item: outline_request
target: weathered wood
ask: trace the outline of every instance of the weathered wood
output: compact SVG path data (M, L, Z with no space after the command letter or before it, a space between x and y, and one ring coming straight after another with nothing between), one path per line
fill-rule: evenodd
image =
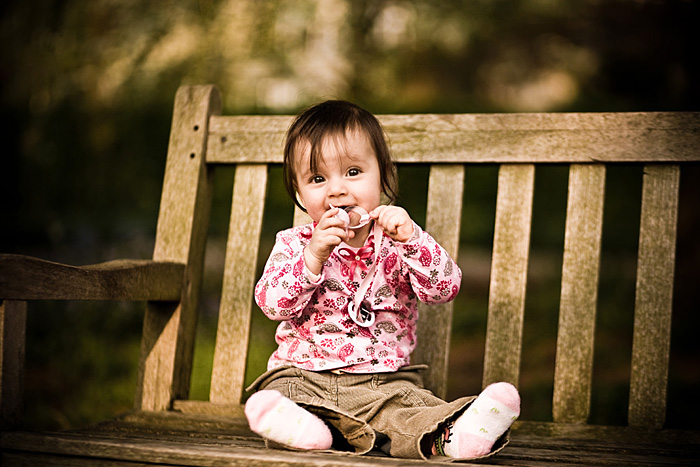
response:
M435 163L554 163L699 161L700 133L700 113L647 112L641 113L476 114L470 115L378 115L388 135L397 162ZM293 118L285 116L267 117L223 117L212 117L207 160L214 163L282 163L282 137Z
M181 264L148 260L117 260L99 264L79 267L61 264L27 256L2 254L0 258L0 298L27 300L131 300L138 301L155 300L159 301L179 299L182 289L185 266Z
M306 224L312 222L312 220L308 214L297 206L295 206L294 212L293 225L298 226Z
M98 466L101 459L109 465L124 465L117 462L139 462L147 459L150 465L206 466L230 466L253 467L274 465L306 467L313 466L340 467L365 466L374 466L380 463L387 466L432 465L428 462L416 460L371 456L352 456L346 454L275 450L265 449L260 440L255 446L249 441L232 438L217 440L214 436L209 441L183 437L177 440L166 440L135 437L93 436L89 437L67 434L53 434L42 437L30 434L19 435L11 434L8 440L14 446L13 450L34 451L39 443L42 451L57 456L46 458L51 460L52 465L72 465L73 459L88 457Z
M185 400L175 400L173 404L173 410L187 414L199 414L220 416L233 417L243 419L244 417L243 405L239 403L226 404L222 403L214 403L207 401Z
M507 381L517 386L519 378L526 285L528 264L535 170L533 165L502 165L499 172L493 255L490 284L486 343L484 362L483 386L498 381Z
M445 249L456 262L457 262L459 241L465 169L463 165L432 165L429 176L426 229ZM424 375L426 387L432 390L437 396L445 398L447 390L447 375L453 306L453 302L443 304L427 306L419 304L419 319L417 345L411 360L416 363L425 363L430 366Z
M76 465L88 456L95 465L130 465L148 460L149 465L195 465L212 466L235 465L304 465L315 466L384 465L388 466L411 465L435 465L435 460L427 461L388 458L376 452L360 457L334 453L293 452L265 448L262 439L250 432L243 420L215 416L166 413L135 413L111 422L98 425L87 431L44 434L22 433L7 433L0 441L2 459L28 463L3 465ZM511 444L494 458L482 461L477 465L630 465L696 465L700 459L700 437L697 433L671 430L649 430L625 427L605 427L556 423L516 422L511 433ZM38 459L49 460L50 464L38 464ZM36 451L44 452L43 457L33 457Z
M570 169L563 264L553 402L553 419L557 422L568 422L585 423L589 415L594 348L595 325L602 230L605 183L605 165L572 165Z
M0 300L0 428L7 429L14 427L21 419L23 408L25 344L27 305L25 301L5 300Z
M221 303L220 307L210 393L211 403L241 403L244 382L250 329L253 293L264 206L267 177L267 167L263 165L237 165L234 184Z
M221 101L218 91L212 86L182 86L176 96L153 259L157 261L169 261L186 264L185 283L179 302L175 307L149 301L144 322L135 406L146 410L165 410L174 398L184 398L188 395L204 254L211 199L211 171L205 163L208 127L211 115L221 111Z
M665 420L667 383L670 348L672 301L673 292L680 170L676 164L644 167L635 307L635 317L628 421L630 425L639 426L661 427Z

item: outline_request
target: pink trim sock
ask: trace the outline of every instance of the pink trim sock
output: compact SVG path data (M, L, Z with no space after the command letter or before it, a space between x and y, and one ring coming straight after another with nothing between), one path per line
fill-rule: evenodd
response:
M484 456L490 452L494 444L503 433L509 428L519 415L520 411L520 398L516 388L509 383L502 382L489 385L467 409L463 414L436 439L433 454L440 454L455 458L465 459Z
M275 390L263 390L257 392L250 397L245 406L245 413L251 428L254 432L265 438L287 446L299 449L311 450L315 449L319 450L330 449L332 442L332 436L330 430L320 418L299 406Z

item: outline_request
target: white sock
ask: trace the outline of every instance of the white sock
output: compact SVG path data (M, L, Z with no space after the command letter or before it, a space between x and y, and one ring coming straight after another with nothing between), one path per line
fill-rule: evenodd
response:
M509 428L519 415L520 411L520 397L515 387L508 383L502 382L489 385L454 423L445 430L436 440L433 452L435 454L442 454L450 457L464 459L484 456L490 452L494 444L503 433Z
M248 400L245 406L245 414L253 431L265 438L287 446L299 449L317 450L330 449L332 442L332 435L328 427L320 418L304 409L275 390L263 390L255 393Z

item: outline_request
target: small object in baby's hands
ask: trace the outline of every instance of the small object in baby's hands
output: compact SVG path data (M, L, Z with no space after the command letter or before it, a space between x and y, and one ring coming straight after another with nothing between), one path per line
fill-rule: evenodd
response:
M368 224L370 220L370 216L365 209L359 206L353 205L354 206L338 207L339 211L335 216L343 221L348 229L358 229ZM338 206L330 205L331 209Z

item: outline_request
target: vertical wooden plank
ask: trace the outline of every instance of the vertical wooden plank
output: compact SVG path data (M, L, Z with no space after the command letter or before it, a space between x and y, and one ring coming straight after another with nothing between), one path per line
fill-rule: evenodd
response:
M221 113L221 100L218 91L212 86L181 86L176 94L154 253L154 260L177 262L187 264L180 303L148 303L145 317L135 406L144 410L163 410L169 408L173 399L187 397L191 372L204 251L211 200L211 173L205 162L209 115Z
M430 169L427 206L426 229L445 249L457 262L464 183L464 165L432 165ZM444 304L432 305L419 304L419 319L417 345L412 357L413 362L429 364L429 368L424 376L426 387L439 397L445 398L447 389L447 372L453 308L453 302Z
M303 225L312 222L312 220L308 214L295 205L293 224L295 226Z
M265 195L267 180L267 165L237 165L233 191L231 215L227 245L223 283L210 391L210 401L214 403L240 403L243 391L249 338L256 267L263 216Z
M25 358L26 322L27 305L25 301L5 300L0 300L0 428L7 429L14 427L20 422L23 409L24 368Z
M679 189L680 171L679 165L646 165L644 171L637 274L630 396L628 420L630 425L661 428L665 420L668 371L670 347L671 326Z
M518 386L522 340L522 334L529 251L535 169L533 164L513 165L504 164L500 167L499 175L492 264L489 297L487 332L484 363L483 386L498 381L506 381Z
M560 308L555 371L553 406L553 418L555 422L585 423L589 415L594 348L594 338L598 288L605 184L605 166L600 164L590 165L574 165L570 166Z

